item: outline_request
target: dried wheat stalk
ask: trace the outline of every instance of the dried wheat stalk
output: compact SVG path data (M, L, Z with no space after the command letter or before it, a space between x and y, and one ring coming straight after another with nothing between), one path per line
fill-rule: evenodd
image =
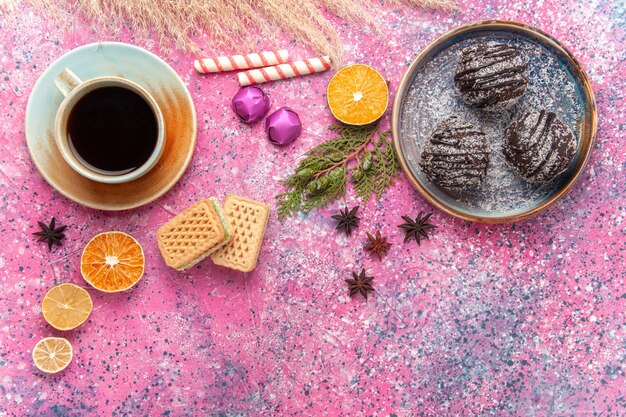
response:
M228 50L243 52L255 50L255 34L260 33L264 38L275 42L278 34L283 33L294 38L318 53L331 56L336 63L342 62L343 46L335 27L326 17L326 13L365 24L379 30L374 12L381 5L380 0L165 0L156 2L152 0L21 0L21 5L14 0L0 0L0 10L7 14L20 13L20 8L29 6L56 20L67 24L75 14L81 14L99 27L114 33L126 25L133 28L137 34L154 34L164 48L174 45L197 54L202 50ZM383 3L405 3L415 6L430 8L455 9L454 0L383 0ZM210 44L200 48L193 38L205 31L210 39Z

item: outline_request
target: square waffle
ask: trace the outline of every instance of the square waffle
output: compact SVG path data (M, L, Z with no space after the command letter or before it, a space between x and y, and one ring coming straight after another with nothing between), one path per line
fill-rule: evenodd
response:
M157 240L159 249L166 264L178 270L184 270L194 265L227 243L232 235L230 226L223 214L218 200L213 197L209 199L203 199L192 205L160 227L157 233Z
M228 195L224 204L224 212L233 230L233 240L210 256L215 264L244 272L250 272L256 267L259 254L269 215L270 207L266 204L233 195Z

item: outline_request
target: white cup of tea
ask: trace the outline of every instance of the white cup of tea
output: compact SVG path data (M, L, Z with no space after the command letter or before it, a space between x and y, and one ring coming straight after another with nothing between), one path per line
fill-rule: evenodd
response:
M153 96L138 84L125 78L117 76L104 76L82 81L70 70L66 68L54 81L55 86L65 97L58 110L55 121L55 141L65 161L79 174L91 180L103 183L118 184L132 181L144 175L155 166L162 154L165 144L165 125L162 113Z

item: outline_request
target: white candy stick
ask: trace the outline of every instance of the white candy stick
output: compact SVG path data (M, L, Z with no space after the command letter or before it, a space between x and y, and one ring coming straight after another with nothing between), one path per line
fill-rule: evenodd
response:
M290 62L283 64L263 68L244 71L238 74L238 79L240 86L244 86L262 83L274 80L278 80L326 71L330 69L330 60L329 56L322 56L322 57Z
M258 53L253 53L245 55L238 55L214 57L212 58L198 59L194 61L194 68L200 73L210 73L231 71L245 69L263 67L284 63L288 61L288 50L279 50L277 51L266 51Z

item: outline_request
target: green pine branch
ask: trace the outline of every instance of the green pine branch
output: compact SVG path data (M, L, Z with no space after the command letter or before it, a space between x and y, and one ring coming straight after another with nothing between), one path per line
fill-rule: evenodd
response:
M385 189L394 185L394 180L399 174L400 168L390 138L390 131L381 131L377 125L361 127L343 125L329 127L337 136L309 150L292 175L281 181L286 187L286 191L276 196L277 200L279 218L283 219L300 211L308 213L315 208L320 208L345 195L348 179L352 182L356 193L363 201L364 206L373 197L380 199Z

